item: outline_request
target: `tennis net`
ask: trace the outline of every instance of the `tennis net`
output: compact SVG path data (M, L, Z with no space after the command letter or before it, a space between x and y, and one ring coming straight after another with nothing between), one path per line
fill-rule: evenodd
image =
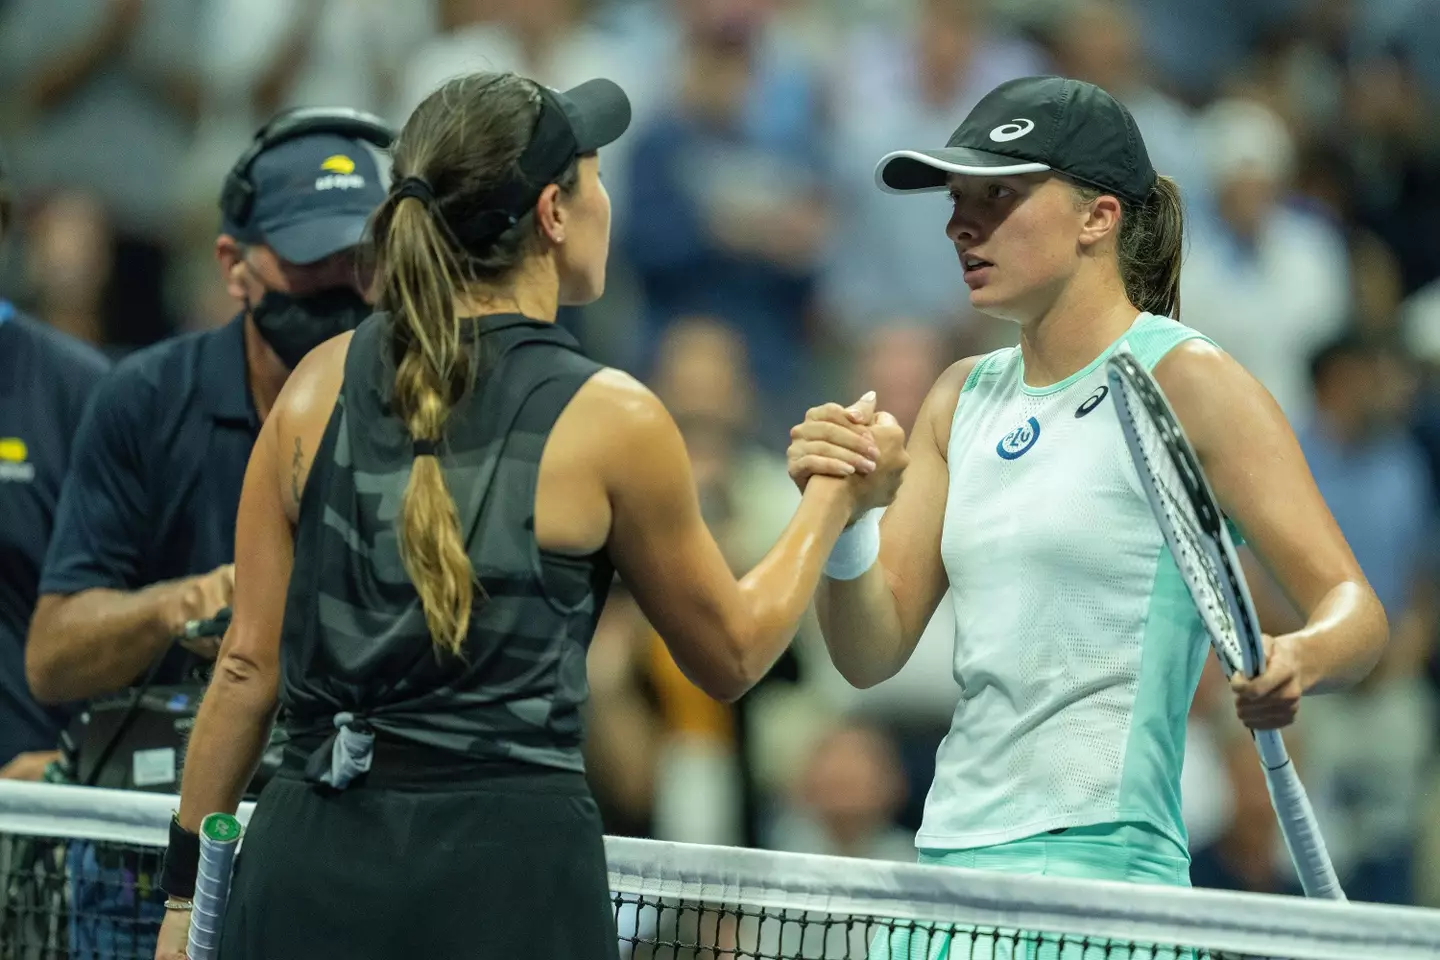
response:
M1273 960L1393 960L1440 957L1440 911L1172 888L982 873L960 869L607 837L607 850L620 953L624 960L1190 960L1269 957ZM176 796L0 781L0 960L150 960L163 907L155 883L170 816ZM247 822L252 808L247 803L239 814Z

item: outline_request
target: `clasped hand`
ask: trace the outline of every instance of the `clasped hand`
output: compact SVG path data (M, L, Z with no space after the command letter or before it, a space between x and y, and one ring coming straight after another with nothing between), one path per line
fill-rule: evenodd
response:
M876 408L876 397L873 390L848 408L832 402L810 409L803 423L792 428L787 456L789 475L803 493L811 477L831 477L845 481L854 501L852 518L870 509L887 506L895 499L910 459L905 448L905 433L893 416Z

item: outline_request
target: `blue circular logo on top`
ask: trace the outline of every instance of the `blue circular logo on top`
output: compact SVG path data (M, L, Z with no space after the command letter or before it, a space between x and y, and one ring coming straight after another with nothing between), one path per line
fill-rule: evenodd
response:
M1021 425L1005 435L997 444L996 451L1001 458L1008 460L1014 460L1028 452L1036 443L1040 435L1040 426L1036 418L1032 416Z

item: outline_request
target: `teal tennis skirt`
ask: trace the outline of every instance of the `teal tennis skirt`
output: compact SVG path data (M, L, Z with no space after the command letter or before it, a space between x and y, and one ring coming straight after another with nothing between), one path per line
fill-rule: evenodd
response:
M1019 874L1180 886L1189 886L1190 855L1178 843L1146 824L1105 824L1065 829L992 846L960 850L920 849L918 863ZM1107 960L1127 955L1128 943L1111 943L1100 939L992 928L918 925L914 928L881 931L871 942L869 960ZM1197 960L1197 952L1179 947L1149 947L1135 943L1138 955L1157 960Z

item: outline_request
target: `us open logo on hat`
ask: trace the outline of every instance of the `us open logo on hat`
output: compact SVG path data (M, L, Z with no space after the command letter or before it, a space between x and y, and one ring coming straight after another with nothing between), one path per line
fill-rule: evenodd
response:
M354 161L345 155L337 154L326 158L320 165L322 170L329 171L316 179L315 188L318 191L338 189L343 190L363 188L366 184L364 177L354 173L356 166Z
M989 134L990 139L996 142L1005 142L1017 139L1024 136L1033 130L1035 126L1033 121L1022 118L1016 118L1011 121L992 129Z

